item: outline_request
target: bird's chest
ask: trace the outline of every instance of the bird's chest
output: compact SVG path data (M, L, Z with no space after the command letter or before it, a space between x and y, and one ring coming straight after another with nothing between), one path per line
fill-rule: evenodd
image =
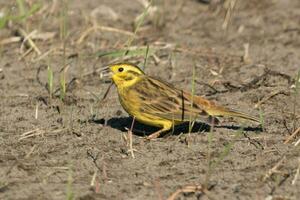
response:
M125 111L131 115L134 116L138 115L138 114L140 110L140 100L139 98L133 90L129 89L122 89L118 91L119 95L120 102Z
M120 102L125 111L130 115L134 117L138 121L143 123L146 124L158 127L163 127L165 120L159 119L161 118L154 116L156 115L149 114L149 111L145 112L145 107L143 106L144 104L145 99L142 99L140 95L138 94L136 90L132 89L134 90L131 90L119 91L119 96Z

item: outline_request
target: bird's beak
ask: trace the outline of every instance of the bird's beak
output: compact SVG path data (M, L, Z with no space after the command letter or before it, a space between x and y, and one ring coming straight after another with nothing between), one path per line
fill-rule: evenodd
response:
M110 69L110 66L106 66L100 69L100 79L102 79L107 77L111 78L113 74Z

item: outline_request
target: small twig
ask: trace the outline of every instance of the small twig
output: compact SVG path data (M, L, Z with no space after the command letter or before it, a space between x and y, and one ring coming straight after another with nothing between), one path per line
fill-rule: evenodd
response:
M277 90L277 91L270 92L272 93L268 95L254 105L254 109L255 108L261 107L259 106L264 103L273 97L279 94L285 94L285 91L281 90Z
M201 185L193 185L191 186L186 186L183 188L177 190L166 199L169 200L175 200L178 195L182 193L193 193L197 192L197 191L202 193L206 195L209 199L214 200L218 198L213 197L207 189Z
M0 45L4 45L12 43L20 42L22 39L21 37L17 36L13 37L9 37L11 38L2 39L0 42Z
M21 135L19 139L19 141L32 137L38 136L40 135L44 135L46 132L45 130L40 130L38 127L37 129L26 132L22 134ZM66 129L57 129L50 132L47 132L48 133L58 133L63 131Z
M98 158L99 154L98 152L95 156L94 154L91 150L87 150L87 154L89 158L90 157L92 160L92 161L97 169L99 170L97 171L101 171L101 169L97 163Z
M95 169L94 173L92 177L92 179L90 185L91 186L94 188L95 193L99 193L100 189L99 181L97 179L97 175L98 169Z
M19 61L26 57L26 56L32 52L33 48L31 46L27 51L22 54L18 59Z
M249 54L249 45L250 47L249 43L246 43L242 46L244 46L244 54L242 58L243 58L243 62L247 63L251 63L251 60Z
M251 144L255 146L257 148L261 148L259 149L264 150L264 146L257 140L255 138L251 138L245 133L247 132L243 132L244 136L247 138L250 143Z
M147 45L146 50L144 61L143 68L143 70L145 70L148 58L149 49L149 45Z
M33 152L36 147L36 145L33 145L30 150L25 156L24 159L25 157L25 159L30 157L30 156Z
M51 48L51 49L47 51L41 55L36 58L32 60L32 62L36 62L43 59L51 53L53 53L53 55L60 55L64 53L61 52L61 48ZM64 50L69 52L72 50L68 49L66 49ZM67 57L70 58L70 55ZM74 55L73 53L71 56Z
M35 131L30 133L31 134L25 135L22 134L20 138L19 139L20 142L21 140L36 136L42 135L46 132L43 130L39 130L39 129Z
M283 119L283 123L284 127L290 135L292 134L291 130L288 128L286 119ZM282 112L283 112L283 111L282 110Z
M35 119L38 119L38 113L39 107L39 103L36 103L35 112Z
M97 26L94 26L90 28L83 32L79 38L76 42L77 44L81 44L84 40L91 32L99 30L101 31L105 31L118 33L130 36L135 37L135 34L131 32L124 30L111 27L103 26L95 25Z
M211 96L218 93L225 93L229 91L230 90L218 90L211 85L204 82L203 81L195 80L195 83L206 86L212 90L213 90L213 91L205 95L206 96Z
M95 170L90 183L90 186L94 187L95 185L95 183L97 175L98 169L95 169Z
M40 40L45 41L53 38L57 35L56 34L55 32L36 32L35 34L31 36L31 39L34 40Z
M300 142L300 137L299 140L295 143L295 147L296 145L297 147Z
M226 13L225 18L222 25L222 29L227 29L227 28L229 24L229 22L233 14L234 6L235 8L236 2L238 0L230 0L229 3Z
M263 180L264 182L268 179L274 174L276 173L280 173L281 172L277 169L279 169L286 158L285 156L281 158L275 165L276 166L274 166L270 169L268 171L264 177Z
M292 134L285 140L284 144L288 144L294 137L296 137L297 134L300 133L300 127L294 131L293 134Z
M31 35L31 39L34 40L44 40L44 41L52 38L57 34L54 32L50 32L38 33L34 32L34 35ZM23 35L22 37L20 36L13 36L15 37L11 37L3 39L0 41L0 45L4 45L8 44L15 43L22 41Z
M39 55L41 55L41 52L35 44L31 38L31 36L35 34L36 32L36 30L33 31L29 34L26 33L25 30L24 30L20 28L17 30L19 34L23 37L24 37L21 47L22 50L22 48L24 43L26 43L31 47L33 48L35 52Z
M296 171L296 173L293 180L292 181L292 185L295 185L297 180L300 173L300 159L298 159L298 167Z
M293 80L289 75L283 74L279 72L270 70L267 68L265 68L263 74L259 76L254 78L254 79L247 83L242 83L239 85L233 85L231 82L227 81L221 82L221 84L227 89L223 90L219 90L208 84L202 83L204 82L198 81L196 79L196 83L207 86L208 87L213 90L213 91L205 95L205 96L209 96L214 95L218 93L225 93L229 92L242 91L244 92L251 89L255 89L261 86L262 85L266 85L265 81L266 81L269 76L279 76L287 80L289 85L290 84L294 81ZM280 94L289 95L289 91L286 91L282 90L277 93ZM273 95L274 96L278 94Z
M107 89L103 97L100 102L101 103L104 101L109 93L110 90L113 85L113 83L111 83Z
M286 74L284 74L280 72L271 70L267 68L265 69L265 73L266 73L272 76L279 76L287 80L288 82L288 84L292 84L294 81L294 79L290 76Z
M27 136L30 136L34 133L40 130L38 127L37 129L36 129L29 131L26 132L20 135L22 136L19 138L19 141L23 139L27 138Z
M36 62L40 60L41 60L47 56L52 52L55 50L57 50L53 48L49 50L44 53L38 57L32 60L32 62Z
M102 167L102 173L104 181L108 181L109 177L108 179L107 171L107 167L106 164L104 160L104 158L102 158L103 162Z

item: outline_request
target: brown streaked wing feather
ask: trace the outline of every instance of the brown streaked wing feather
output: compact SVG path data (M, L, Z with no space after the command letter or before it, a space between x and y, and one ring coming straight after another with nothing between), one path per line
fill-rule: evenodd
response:
M204 109L201 105L208 106L210 102L200 97L194 96L192 101L194 101L193 106L191 106L192 102L191 101L192 96L188 93L183 91L176 88L170 84L156 79L151 77L146 77L133 87L138 94L140 99L142 100L140 106L140 111L147 114L154 115L161 118L180 122L181 121L190 121L190 117L193 120L197 119L208 123L208 115Z

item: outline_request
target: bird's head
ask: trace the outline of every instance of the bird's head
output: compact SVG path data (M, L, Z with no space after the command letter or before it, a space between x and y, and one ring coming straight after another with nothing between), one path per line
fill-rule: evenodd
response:
M119 63L117 64L112 64L108 66L104 69L103 70L100 75L101 77L110 76L118 88L125 87L132 85L137 81L140 80L141 77L144 76L144 72L138 67L132 64L126 63Z

